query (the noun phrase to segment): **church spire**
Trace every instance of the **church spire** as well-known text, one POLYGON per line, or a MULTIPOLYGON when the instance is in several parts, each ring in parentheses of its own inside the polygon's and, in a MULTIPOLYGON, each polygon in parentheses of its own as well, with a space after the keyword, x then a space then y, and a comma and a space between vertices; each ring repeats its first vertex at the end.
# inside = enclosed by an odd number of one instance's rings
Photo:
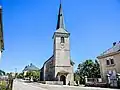
POLYGON ((3 37, 3 33, 2 20, 2 6, 0 4, 0 51, 3 51, 4 49, 4 44, 3 37))
POLYGON ((56 29, 62 28, 65 29, 64 19, 62 9, 62 5, 60 0, 60 4, 58 16, 57 26, 56 29))

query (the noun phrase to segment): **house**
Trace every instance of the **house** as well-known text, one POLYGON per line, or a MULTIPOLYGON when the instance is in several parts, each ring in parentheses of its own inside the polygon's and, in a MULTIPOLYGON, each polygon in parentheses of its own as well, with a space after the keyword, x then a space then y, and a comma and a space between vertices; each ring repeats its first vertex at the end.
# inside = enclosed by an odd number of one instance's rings
POLYGON ((106 81, 108 77, 106 76, 109 75, 111 82, 111 83, 116 84, 117 82, 117 74, 120 73, 120 42, 116 43, 117 42, 114 42, 112 47, 107 50, 97 57, 98 58, 100 62, 100 66, 101 76, 104 82, 105 81, 106 81))
POLYGON ((30 65, 26 66, 25 67, 23 70, 24 76, 25 76, 27 72, 32 71, 36 71, 40 70, 40 69, 31 63, 30 65))

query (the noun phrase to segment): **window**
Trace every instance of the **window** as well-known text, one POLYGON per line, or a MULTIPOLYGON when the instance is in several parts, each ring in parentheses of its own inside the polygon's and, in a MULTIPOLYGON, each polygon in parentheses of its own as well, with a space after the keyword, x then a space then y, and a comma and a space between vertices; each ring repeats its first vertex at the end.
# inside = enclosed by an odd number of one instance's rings
POLYGON ((109 70, 108 69, 107 74, 111 75, 112 74, 112 70, 109 70))
POLYGON ((114 64, 114 60, 112 59, 110 59, 111 64, 114 64))
POLYGON ((109 60, 106 60, 106 64, 109 65, 110 65, 110 64, 109 60))
POLYGON ((61 37, 61 43, 65 43, 64 37, 61 37))

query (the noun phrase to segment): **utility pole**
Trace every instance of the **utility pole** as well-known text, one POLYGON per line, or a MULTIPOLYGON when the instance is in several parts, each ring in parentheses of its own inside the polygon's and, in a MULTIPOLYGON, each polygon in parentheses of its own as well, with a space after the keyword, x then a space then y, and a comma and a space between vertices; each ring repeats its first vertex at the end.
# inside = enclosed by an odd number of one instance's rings
POLYGON ((17 76, 17 68, 15 68, 15 79, 17 76))

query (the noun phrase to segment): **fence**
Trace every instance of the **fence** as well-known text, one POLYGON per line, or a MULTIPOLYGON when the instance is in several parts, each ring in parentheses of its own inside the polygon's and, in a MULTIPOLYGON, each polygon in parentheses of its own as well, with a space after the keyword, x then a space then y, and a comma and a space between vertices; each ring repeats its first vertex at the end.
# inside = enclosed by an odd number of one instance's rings
POLYGON ((85 82, 85 86, 89 86, 98 87, 108 87, 108 86, 107 82, 103 82, 101 78, 87 78, 86 76, 85 80, 86 78, 85 82))
POLYGON ((95 83, 100 82, 98 83, 102 82, 102 79, 101 78, 87 78, 87 82, 97 82, 95 83))
POLYGON ((107 82, 101 80, 103 79, 100 78, 87 78, 86 76, 85 81, 85 85, 87 86, 100 87, 109 87, 116 88, 120 88, 120 78, 114 79, 113 79, 107 78, 109 79, 105 81, 107 82))

